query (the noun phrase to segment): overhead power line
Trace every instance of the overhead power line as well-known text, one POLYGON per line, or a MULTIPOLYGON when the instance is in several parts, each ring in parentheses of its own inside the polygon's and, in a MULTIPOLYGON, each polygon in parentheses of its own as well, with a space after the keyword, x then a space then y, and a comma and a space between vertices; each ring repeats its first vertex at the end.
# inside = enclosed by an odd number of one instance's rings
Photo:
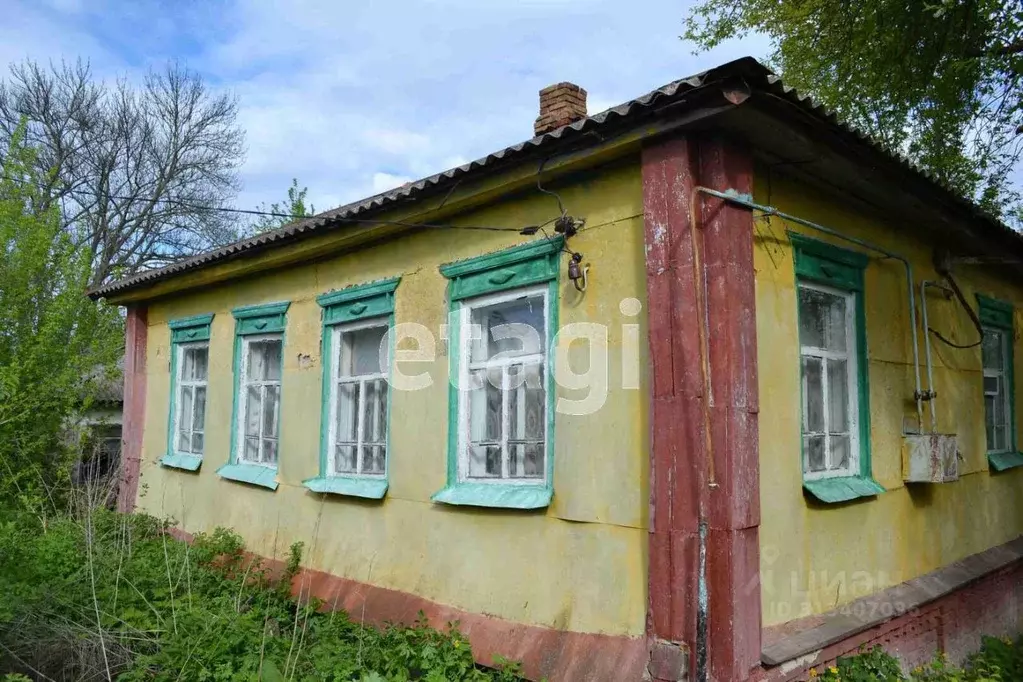
MULTIPOLYGON (((137 201, 141 202, 154 201, 158 203, 169 204, 196 211, 271 217, 287 219, 294 221, 316 218, 317 216, 302 215, 228 207, 206 206, 172 198, 164 198, 151 200, 140 197, 132 197, 98 193, 92 190, 68 188, 64 193, 86 196, 96 200, 105 199, 120 201, 137 201)), ((341 223, 391 225, 414 228, 435 229, 457 229, 491 231, 522 232, 525 227, 504 227, 480 225, 459 225, 440 223, 423 223, 395 220, 383 220, 352 217, 342 217, 322 216, 323 220, 341 223)), ((6 178, 7 181, 28 186, 41 187, 36 184, 16 178, 6 178)), ((557 217, 542 223, 539 227, 548 225, 556 221, 557 217)))

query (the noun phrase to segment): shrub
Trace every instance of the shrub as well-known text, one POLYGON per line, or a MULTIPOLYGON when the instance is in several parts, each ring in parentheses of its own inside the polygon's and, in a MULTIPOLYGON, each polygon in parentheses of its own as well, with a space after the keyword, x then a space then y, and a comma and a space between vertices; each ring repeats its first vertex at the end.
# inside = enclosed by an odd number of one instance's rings
POLYGON ((6 583, 0 591, 0 675, 7 672, 66 680, 115 678, 124 682, 149 682, 185 679, 220 681, 326 680, 368 682, 465 680, 509 682, 518 679, 516 665, 506 664, 496 671, 475 665, 470 646, 453 623, 445 633, 429 628, 422 617, 413 627, 391 626, 379 630, 354 622, 344 612, 321 612, 319 602, 298 603, 290 594, 291 579, 299 569, 302 545, 293 545, 283 574, 273 575, 264 565, 244 554, 241 538, 226 529, 198 535, 190 545, 169 537, 167 524, 144 514, 122 515, 100 508, 79 519, 65 517, 43 524, 35 514, 10 514, 0 521, 0 572, 6 583))
MULTIPOLYGON (((912 670, 908 679, 911 682, 1013 682, 1023 679, 1023 637, 1014 641, 1008 638, 983 637, 981 650, 970 656, 961 668, 950 663, 946 655, 941 653, 930 663, 912 670)), ((855 656, 837 658, 836 665, 819 671, 814 668, 810 672, 811 679, 827 682, 893 682, 906 680, 896 659, 878 646, 868 650, 862 650, 855 656)))

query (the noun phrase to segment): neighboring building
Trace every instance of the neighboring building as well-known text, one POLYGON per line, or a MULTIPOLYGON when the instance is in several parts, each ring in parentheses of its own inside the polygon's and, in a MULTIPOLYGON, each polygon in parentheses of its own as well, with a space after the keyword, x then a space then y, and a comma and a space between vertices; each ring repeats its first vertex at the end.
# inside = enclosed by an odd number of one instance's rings
POLYGON ((123 506, 177 519, 185 533, 233 527, 256 553, 279 560, 294 541, 305 542, 306 584, 314 594, 369 621, 411 620, 421 608, 437 626, 458 619, 483 661, 496 654, 524 661, 529 676, 563 680, 791 680, 863 644, 882 643, 913 665, 942 649, 959 658, 987 634, 1018 633, 1023 596, 1023 472, 1016 409, 1019 311, 1023 309, 1023 238, 787 88, 757 62, 746 58, 678 82, 586 119, 585 92, 567 83, 543 90, 535 138, 467 165, 194 258, 104 286, 91 294, 128 308, 123 506), (518 323, 484 339, 470 339, 471 328, 492 331, 502 323, 518 323))
MULTIPOLYGON (((123 358, 113 368, 97 367, 89 378, 92 389, 89 403, 77 418, 71 432, 78 443, 81 455, 72 472, 73 482, 80 485, 99 481, 117 483, 114 478, 120 466, 123 400, 123 358)), ((116 498, 116 489, 112 493, 116 498)))

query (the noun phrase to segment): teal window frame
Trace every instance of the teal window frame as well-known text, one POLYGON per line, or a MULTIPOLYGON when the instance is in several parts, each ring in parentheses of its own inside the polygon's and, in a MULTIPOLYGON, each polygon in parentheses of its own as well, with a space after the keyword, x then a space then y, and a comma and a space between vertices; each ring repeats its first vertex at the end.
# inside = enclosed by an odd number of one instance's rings
POLYGON ((330 459, 332 452, 331 427, 335 419, 332 409, 332 397, 335 381, 333 364, 336 353, 334 342, 338 331, 353 324, 379 322, 390 330, 394 324, 395 293, 401 278, 396 277, 349 287, 319 296, 316 301, 321 306, 322 327, 321 348, 322 382, 319 475, 303 481, 304 487, 316 493, 341 495, 372 499, 382 499, 388 490, 391 461, 391 399, 390 380, 394 354, 394 334, 388 334, 390 348, 388 368, 382 368, 388 382, 385 463, 385 474, 338 474, 331 472, 330 459))
MULTIPOLYGON (((281 403, 283 407, 284 385, 284 369, 283 365, 287 311, 291 301, 276 302, 239 307, 231 310, 235 321, 235 332, 233 356, 233 398, 229 462, 217 469, 217 474, 225 479, 276 490, 278 486, 276 478, 278 467, 238 461, 240 411, 242 402, 240 396, 242 356, 245 336, 280 334, 282 345, 282 366, 281 403)), ((278 442, 277 460, 279 465, 282 454, 281 447, 281 422, 279 409, 277 426, 278 442)))
MULTIPOLYGON (((209 358, 209 343, 211 336, 211 325, 215 314, 202 314, 168 321, 168 326, 171 332, 170 367, 170 391, 166 453, 159 460, 160 464, 166 467, 192 471, 200 470, 203 459, 202 455, 177 452, 175 444, 176 440, 176 420, 178 385, 179 359, 181 348, 193 344, 205 343, 207 348, 207 358, 209 358)), ((209 370, 209 362, 207 362, 207 378, 209 370)), ((208 405, 208 387, 207 389, 207 407, 208 405)))
POLYGON ((564 247, 564 238, 560 237, 540 240, 441 266, 439 271, 448 280, 449 320, 449 383, 447 485, 431 497, 434 502, 453 505, 530 510, 546 508, 552 500, 554 487, 554 434, 555 416, 554 345, 558 323, 560 255, 564 247), (460 469, 461 453, 460 425, 463 394, 459 387, 462 367, 468 347, 461 329, 463 307, 472 306, 473 300, 495 294, 540 287, 546 295, 546 361, 545 373, 546 407, 545 475, 542 482, 520 482, 503 479, 489 481, 465 480, 460 469))
MULTIPOLYGON (((1016 430, 1017 426, 1015 409, 1014 348, 1014 308, 1011 303, 977 293, 978 314, 983 330, 991 329, 1002 333, 1006 339, 1004 363, 1004 380, 1007 390, 1008 434, 1007 432, 1008 446, 1005 450, 988 450, 986 438, 986 423, 987 417, 985 405, 985 452, 991 469, 1000 472, 1023 465, 1023 453, 1019 452, 1016 430)), ((983 382, 983 350, 981 350, 981 373, 983 382)), ((981 389, 983 393, 983 383, 981 389)))
POLYGON ((803 419, 802 379, 800 381, 800 464, 804 489, 819 501, 831 504, 851 501, 859 498, 872 497, 885 492, 885 488, 873 478, 871 462, 869 380, 865 308, 865 270, 870 261, 869 256, 790 231, 788 235, 793 248, 795 276, 797 323, 797 343, 802 359, 802 344, 799 339, 799 288, 801 283, 820 285, 853 295, 855 310, 853 314, 857 387, 856 391, 858 427, 857 437, 858 445, 856 474, 806 478, 802 427, 803 419))

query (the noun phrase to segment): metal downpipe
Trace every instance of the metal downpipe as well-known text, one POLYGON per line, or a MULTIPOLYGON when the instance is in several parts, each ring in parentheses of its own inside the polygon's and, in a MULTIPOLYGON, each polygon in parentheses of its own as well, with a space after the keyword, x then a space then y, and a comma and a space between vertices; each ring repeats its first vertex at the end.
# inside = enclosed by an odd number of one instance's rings
POLYGON ((915 289, 912 265, 906 258, 862 239, 849 236, 817 223, 780 211, 774 207, 755 203, 751 195, 740 193, 732 189, 720 191, 701 186, 693 188, 694 193, 701 192, 728 202, 799 224, 873 251, 886 257, 900 261, 905 267, 907 280, 908 300, 910 308, 913 363, 915 384, 914 399, 916 407, 918 430, 923 433, 923 419, 921 379, 917 329, 915 289))

